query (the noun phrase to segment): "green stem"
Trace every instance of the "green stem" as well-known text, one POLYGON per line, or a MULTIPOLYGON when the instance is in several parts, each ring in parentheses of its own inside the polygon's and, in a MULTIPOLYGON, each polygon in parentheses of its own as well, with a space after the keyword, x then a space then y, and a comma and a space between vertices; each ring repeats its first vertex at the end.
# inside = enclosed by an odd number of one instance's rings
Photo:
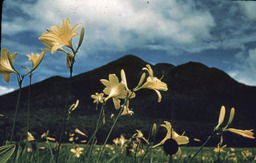
POLYGON ((55 161, 56 163, 58 162, 59 152, 62 140, 63 134, 66 128, 66 124, 67 118, 66 119, 67 114, 68 106, 69 99, 70 89, 71 82, 73 70, 73 64, 74 64, 72 61, 70 68, 70 76, 68 82, 67 94, 66 99, 66 103, 64 108, 63 123, 59 139, 59 144, 57 148, 56 157, 55 161))
MULTIPOLYGON (((152 144, 150 144, 147 148, 146 152, 145 153, 142 157, 141 161, 140 162, 142 163, 145 157, 152 149, 152 144)), ((135 155, 136 155, 136 154, 135 153, 135 155)))
POLYGON ((15 128, 16 121, 17 117, 18 110, 20 101, 21 92, 23 77, 21 80, 19 76, 18 75, 18 79, 19 87, 18 96, 16 106, 16 108, 14 116, 12 130, 11 129, 10 143, 12 142, 14 132, 15 128))
POLYGON ((28 97, 28 102, 27 106, 28 104, 27 113, 27 132, 29 132, 29 128, 30 118, 30 104, 31 90, 32 75, 32 74, 31 72, 29 76, 30 80, 29 86, 28 97))
MULTIPOLYGON (((104 151, 105 147, 106 144, 110 136, 110 134, 111 134, 114 127, 117 121, 121 115, 122 111, 123 113, 124 107, 127 103, 127 102, 130 97, 127 97, 124 102, 124 103, 121 108, 118 115, 117 116, 112 126, 111 127, 111 128, 105 140, 102 148, 99 154, 98 158, 96 162, 99 162, 101 156, 103 151, 104 151)), ((131 94, 132 96, 132 93, 131 94)))
MULTIPOLYGON (((97 122, 96 127, 94 132, 90 138, 86 146, 86 147, 91 143, 89 150, 88 162, 89 160, 90 162, 91 152, 92 154, 93 143, 94 145, 95 136, 100 127, 101 119, 103 111, 105 104, 106 103, 103 103, 101 109, 97 122), (92 140, 92 144, 91 142, 92 140)), ((98 105, 98 103, 96 107, 97 109, 98 105)))
POLYGON ((173 161, 172 155, 169 155, 169 159, 168 163, 172 163, 173 161))
POLYGON ((212 137, 214 134, 215 136, 215 132, 212 132, 211 135, 209 135, 207 139, 199 149, 194 155, 188 162, 189 163, 193 160, 196 156, 203 148, 208 142, 212 137))

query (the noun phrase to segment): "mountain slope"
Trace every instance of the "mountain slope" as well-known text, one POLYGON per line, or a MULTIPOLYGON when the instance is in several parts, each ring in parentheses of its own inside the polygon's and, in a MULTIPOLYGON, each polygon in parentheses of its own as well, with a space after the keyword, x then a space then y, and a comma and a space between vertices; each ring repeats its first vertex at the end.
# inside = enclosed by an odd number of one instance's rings
MULTIPOLYGON (((137 98, 130 100, 130 106, 135 113, 132 117, 128 116, 120 118, 120 122, 117 126, 118 130, 114 131, 113 136, 119 137, 120 132, 128 134, 132 132, 136 129, 140 129, 145 132, 149 132, 153 122, 157 122, 162 123, 163 120, 172 120, 179 132, 186 130, 188 134, 194 137, 203 137, 216 125, 218 118, 221 105, 226 105, 228 115, 231 107, 236 107, 236 114, 232 126, 245 129, 256 128, 256 123, 254 111, 256 95, 256 87, 250 87, 239 83, 222 71, 215 68, 210 68, 200 63, 191 62, 177 66, 162 63, 152 66, 155 76, 159 78, 163 77, 162 81, 166 82, 168 86, 168 91, 162 92, 162 102, 158 104, 156 93, 152 90, 141 90, 135 93, 137 98)), ((136 56, 130 55, 126 56, 94 70, 73 77, 71 81, 68 105, 72 104, 78 99, 80 100, 79 107, 72 115, 70 122, 70 128, 80 127, 91 133, 96 121, 98 112, 95 107, 90 96, 97 92, 101 93, 104 87, 99 79, 108 79, 109 73, 115 73, 120 78, 120 70, 125 69, 128 85, 130 89, 136 87, 142 73, 142 69, 147 63, 136 56)), ((62 116, 66 106, 66 98, 69 79, 58 77, 53 77, 33 85, 31 90, 31 121, 36 123, 30 127, 32 131, 41 133, 47 129, 51 129, 53 133, 58 134, 60 128, 62 116)), ((14 112, 17 95, 17 91, 0 97, 1 112, 7 116, 12 117, 14 112)), ((19 118, 20 133, 24 132, 27 103, 28 88, 23 88, 22 92, 19 118)), ((107 123, 111 122, 108 117, 112 112, 116 113, 111 100, 107 101, 106 111, 107 123)), ((100 132, 106 133, 107 127, 100 132)))

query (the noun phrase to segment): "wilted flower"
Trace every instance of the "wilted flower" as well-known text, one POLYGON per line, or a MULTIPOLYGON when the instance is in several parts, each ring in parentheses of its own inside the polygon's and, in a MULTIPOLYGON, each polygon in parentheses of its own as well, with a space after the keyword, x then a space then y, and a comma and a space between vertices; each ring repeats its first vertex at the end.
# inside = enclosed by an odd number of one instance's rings
POLYGON ((0 74, 4 74, 3 77, 6 82, 9 82, 11 75, 11 73, 18 73, 13 67, 13 63, 17 55, 17 53, 13 53, 12 56, 6 48, 5 48, 1 50, 0 67, 0 74))
POLYGON ((159 143, 152 147, 153 148, 154 148, 160 145, 164 145, 164 149, 167 154, 171 154, 171 155, 175 154, 179 155, 181 154, 181 150, 178 145, 182 145, 190 143, 189 142, 189 138, 187 136, 179 135, 174 131, 172 127, 170 122, 166 121, 163 122, 166 124, 161 124, 161 126, 166 128, 167 129, 167 133, 164 139, 159 143))
POLYGON ((75 31, 80 27, 84 25, 80 24, 75 25, 71 30, 71 27, 70 22, 68 18, 65 18, 61 27, 60 27, 56 25, 51 26, 51 30, 49 29, 47 29, 47 32, 42 34, 39 38, 39 40, 43 42, 45 45, 45 43, 49 45, 49 42, 46 41, 51 41, 52 43, 49 47, 55 48, 56 50, 62 47, 61 46, 61 45, 68 46, 66 47, 72 48, 72 38, 79 34, 75 31), (57 46, 58 48, 54 47, 57 46), (54 46, 51 46, 52 45, 54 46))
POLYGON ((95 93, 95 95, 91 95, 91 99, 92 97, 94 99, 93 103, 98 103, 96 104, 100 103, 103 103, 104 96, 103 98, 104 94, 102 93, 95 93))
POLYGON ((168 89, 167 84, 163 82, 159 79, 153 76, 153 71, 150 65, 148 64, 141 70, 145 70, 148 71, 149 77, 148 77, 146 82, 143 85, 136 89, 134 90, 138 90, 143 88, 146 89, 152 89, 157 93, 158 97, 158 102, 161 102, 162 97, 160 92, 158 91, 167 91, 168 89))
POLYGON ((136 138, 136 140, 140 145, 141 140, 143 140, 147 143, 149 144, 148 140, 144 137, 143 133, 139 130, 135 130, 138 132, 136 133, 131 137, 136 138))
POLYGON ((30 141, 35 141, 35 139, 31 133, 29 132, 27 132, 27 139, 30 143, 30 141))
POLYGON ((119 98, 122 99, 126 98, 127 96, 127 92, 126 87, 123 83, 119 83, 119 81, 116 75, 114 74, 109 74, 109 81, 105 79, 101 79, 100 81, 106 86, 103 92, 109 96, 105 98, 105 102, 106 101, 110 98, 112 98, 114 103, 115 109, 119 109, 120 107, 120 102, 119 98))
POLYGON ((74 157, 78 157, 79 158, 82 153, 82 150, 83 152, 84 148, 82 148, 78 146, 76 147, 78 148, 69 150, 74 153, 75 153, 74 157))

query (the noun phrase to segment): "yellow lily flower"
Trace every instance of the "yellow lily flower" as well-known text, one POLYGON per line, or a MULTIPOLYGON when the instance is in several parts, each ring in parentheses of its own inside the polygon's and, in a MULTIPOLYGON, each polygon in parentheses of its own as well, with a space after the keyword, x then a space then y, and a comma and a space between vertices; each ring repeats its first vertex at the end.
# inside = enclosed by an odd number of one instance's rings
POLYGON ((225 107, 223 106, 221 106, 221 110, 220 111, 218 123, 216 127, 215 126, 215 130, 218 130, 220 126, 220 124, 221 126, 223 122, 225 117, 225 107))
POLYGON ((31 133, 29 132, 27 132, 27 139, 30 143, 30 141, 35 141, 35 139, 31 133))
MULTIPOLYGON (((70 22, 68 18, 65 18, 61 27, 60 27, 56 25, 51 26, 51 30, 49 29, 47 29, 47 32, 42 34, 39 38, 39 40, 47 40, 58 43, 62 44, 72 49, 72 38, 79 34, 75 31, 80 27, 84 25, 83 24, 79 24, 75 25, 71 30, 71 27, 70 22)), ((54 46, 56 45, 58 44, 54 44, 54 46)))
POLYGON ((217 153, 221 152, 225 152, 224 148, 228 145, 219 146, 219 144, 217 147, 212 150, 217 153))
POLYGON ((116 75, 114 74, 109 74, 109 81, 105 79, 101 79, 102 84, 106 86, 104 90, 102 91, 109 96, 105 98, 105 101, 107 101, 110 97, 111 99, 112 97, 115 108, 115 109, 119 109, 120 107, 120 102, 119 98, 121 99, 125 99, 127 96, 127 92, 126 87, 123 83, 119 83, 119 81, 116 75))
POLYGON ((48 137, 45 138, 49 141, 56 141, 56 139, 51 137, 46 136, 48 137))
POLYGON ((121 114, 122 116, 126 115, 130 114, 128 115, 133 115, 135 113, 128 108, 129 107, 124 106, 124 109, 122 113, 121 114))
POLYGON ((49 132, 49 130, 46 131, 46 132, 41 135, 41 139, 46 138, 48 136, 49 132))
POLYGON ((225 108, 226 107, 222 106, 220 112, 219 120, 218 124, 215 128, 215 130, 221 129, 220 130, 223 132, 227 131, 232 132, 236 134, 240 135, 246 138, 255 139, 254 134, 252 131, 254 130, 252 129, 248 130, 244 130, 232 128, 228 128, 228 126, 232 123, 235 113, 235 108, 231 108, 230 114, 228 122, 226 126, 222 128, 220 128, 220 125, 223 123, 225 115, 225 108))
POLYGON ((86 136, 87 138, 87 135, 78 129, 76 127, 75 132, 75 133, 79 134, 83 136, 86 136))
POLYGON ((28 147, 27 148, 27 152, 32 152, 32 149, 28 147))
POLYGON ((126 138, 122 135, 120 135, 120 138, 117 138, 113 139, 114 144, 117 145, 123 146, 127 140, 128 139, 124 139, 126 138))
POLYGON ((93 103, 103 103, 104 96, 103 98, 104 94, 102 93, 95 93, 95 95, 91 95, 91 99, 92 97, 94 99, 93 103))
POLYGON ((122 68, 121 70, 121 84, 122 82, 125 86, 127 91, 129 91, 129 93, 128 97, 133 98, 136 96, 135 93, 130 91, 128 87, 126 77, 125 72, 122 68))
POLYGON ((127 100, 126 106, 125 104, 122 114, 121 112, 122 117, 124 115, 130 114, 128 115, 132 115, 135 113, 129 109, 129 100, 127 100))
POLYGON ((78 148, 69 150, 73 153, 75 153, 74 157, 78 157, 79 158, 82 153, 82 150, 83 152, 84 148, 82 148, 78 146, 76 147, 78 148))
POLYGON ((189 142, 189 138, 186 136, 180 135, 175 132, 172 127, 170 122, 166 121, 163 122, 166 124, 161 124, 161 126, 166 128, 167 129, 167 133, 164 139, 159 143, 153 146, 152 148, 154 148, 161 145, 164 145, 171 140, 171 141, 175 143, 173 144, 176 149, 177 148, 175 151, 172 152, 175 152, 170 154, 174 154, 179 155, 181 154, 181 150, 180 147, 178 147, 178 145, 182 145, 190 143, 189 142), (177 144, 177 146, 175 147, 175 144, 177 144))
POLYGON ((31 55, 27 54, 27 56, 29 59, 30 61, 31 59, 32 65, 32 69, 29 71, 31 72, 37 68, 41 62, 44 57, 45 51, 42 51, 41 54, 37 54, 31 53, 31 55))
POLYGON ((157 93, 158 97, 158 102, 161 102, 162 97, 160 92, 158 91, 167 91, 168 89, 167 84, 163 82, 159 79, 153 76, 153 71, 150 65, 148 64, 141 70, 145 70, 148 71, 149 77, 148 77, 146 82, 140 87, 138 89, 144 88, 147 89, 152 89, 157 93))
POLYGON ((76 100, 76 103, 71 105, 68 111, 70 112, 68 113, 70 113, 75 110, 78 106, 79 104, 79 100, 76 100))
POLYGON ((114 140, 113 138, 113 143, 116 145, 118 145, 119 141, 119 138, 115 138, 114 140))
POLYGON ((123 146, 127 140, 125 138, 122 134, 119 139, 119 142, 120 146, 123 146))
POLYGON ((0 67, 0 74, 4 74, 3 77, 6 82, 9 82, 11 75, 11 73, 19 73, 14 69, 13 69, 11 65, 14 61, 17 55, 17 53, 13 53, 12 56, 6 48, 5 48, 1 50, 0 67), (8 59, 8 55, 9 57, 10 58, 12 63, 11 64, 9 59, 8 59))
POLYGON ((255 137, 253 135, 255 134, 251 131, 253 131, 253 129, 248 130, 244 130, 232 128, 230 128, 226 129, 226 130, 234 133, 242 136, 246 138, 255 139, 255 137))
POLYGON ((57 42, 53 42, 48 40, 41 40, 42 43, 48 47, 49 48, 45 48, 44 51, 51 51, 52 55, 53 54, 58 50, 60 51, 61 49, 63 51, 62 45, 63 47, 64 45, 57 42))

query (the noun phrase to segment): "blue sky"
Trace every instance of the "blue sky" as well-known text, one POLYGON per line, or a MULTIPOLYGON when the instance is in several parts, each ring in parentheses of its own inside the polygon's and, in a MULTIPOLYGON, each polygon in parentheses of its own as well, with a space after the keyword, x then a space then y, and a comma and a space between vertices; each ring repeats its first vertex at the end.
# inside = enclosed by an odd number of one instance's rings
MULTIPOLYGON (((133 54, 152 64, 161 63, 170 63, 175 65, 179 65, 191 61, 200 62, 210 67, 215 67, 224 71, 239 82, 249 85, 256 86, 256 2, 250 1, 232 1, 216 0, 212 1, 198 0, 193 1, 185 0, 97 0, 5 0, 3 3, 2 14, 2 29, 1 48, 6 48, 12 53, 17 52, 18 54, 14 63, 15 67, 25 66, 32 67, 25 54, 40 53, 40 49, 45 47, 37 38, 53 25, 61 26, 64 18, 69 18, 71 22, 71 26, 80 23, 84 24, 85 30, 85 36, 83 44, 77 55, 76 62, 74 69, 74 75, 89 71, 121 57, 127 54, 133 54)), ((60 52, 54 54, 46 53, 45 57, 40 66, 34 72, 33 79, 33 83, 35 83, 56 75, 67 77, 69 74, 66 64, 65 55, 60 52)), ((6 84, 1 74, 0 78, 0 95, 18 88, 16 78, 13 73, 10 82, 6 84)), ((29 80, 25 78, 23 86, 27 86, 29 80)), ((78 37, 75 37, 72 44, 76 45, 78 37)))

